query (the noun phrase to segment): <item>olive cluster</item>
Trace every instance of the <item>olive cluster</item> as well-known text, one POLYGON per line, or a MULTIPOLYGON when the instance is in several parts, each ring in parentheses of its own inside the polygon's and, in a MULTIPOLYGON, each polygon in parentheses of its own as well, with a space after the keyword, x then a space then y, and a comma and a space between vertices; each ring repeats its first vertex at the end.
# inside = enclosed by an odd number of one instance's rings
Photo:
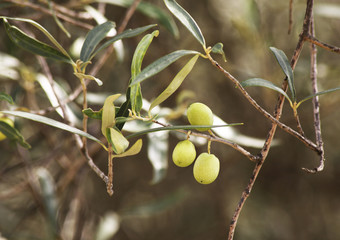
MULTIPOLYGON (((215 155, 206 152, 202 153, 196 158, 196 152, 194 144, 188 139, 179 142, 174 149, 172 155, 173 161, 177 166, 182 167, 186 167, 190 165, 195 161, 193 169, 193 174, 196 181, 202 184, 209 184, 213 182, 217 177, 219 173, 220 165, 219 159, 215 155)), ((210 108, 204 104, 200 103, 194 103, 189 106, 187 113, 188 120, 191 125, 213 125, 213 116, 212 112, 210 108)), ((205 131, 209 130, 209 128, 196 128, 200 131, 205 131)))

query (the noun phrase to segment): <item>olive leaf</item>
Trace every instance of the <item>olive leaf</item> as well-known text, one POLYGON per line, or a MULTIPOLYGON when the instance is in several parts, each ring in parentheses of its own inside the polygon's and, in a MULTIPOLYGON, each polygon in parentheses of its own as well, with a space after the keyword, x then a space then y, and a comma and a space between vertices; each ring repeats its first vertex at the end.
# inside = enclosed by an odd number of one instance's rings
MULTIPOLYGON (((178 38, 179 34, 179 32, 176 24, 171 15, 170 15, 162 9, 157 6, 154 4, 147 2, 141 1, 138 5, 136 10, 148 17, 156 20, 162 25, 172 34, 177 38, 178 38)), ((100 2, 114 5, 124 7, 126 8, 131 6, 133 4, 134 0, 97 0, 97 2, 100 2)))
POLYGON ((329 93, 340 90, 340 87, 336 87, 338 88, 334 88, 319 92, 311 95, 305 98, 298 102, 298 103, 296 107, 299 107, 300 104, 304 102, 317 96, 318 96, 329 93))
POLYGON ((197 23, 196 22, 188 12, 184 9, 174 0, 164 0, 164 2, 166 6, 172 13, 190 32, 198 41, 205 49, 205 40, 203 35, 197 23))
POLYGON ((58 18, 59 17, 57 17, 52 5, 52 1, 51 0, 47 0, 48 4, 48 6, 50 10, 52 13, 53 18, 58 26, 67 36, 69 39, 71 36, 71 35, 67 30, 62 23, 58 18))
POLYGON ((91 30, 90 30, 86 36, 84 43, 83 43, 80 55, 80 59, 84 62, 90 61, 90 57, 94 50, 101 41, 106 37, 108 32, 113 28, 115 27, 115 23, 110 21, 105 22, 105 23, 98 25, 91 30))
POLYGON ((290 103, 292 103, 291 99, 289 97, 283 89, 282 89, 271 82, 260 78, 253 78, 240 82, 241 86, 245 87, 254 86, 265 87, 273 90, 285 96, 290 103))
POLYGON ((132 86, 145 80, 155 75, 163 70, 171 64, 176 61, 180 58, 187 55, 195 55, 200 54, 199 52, 190 50, 178 50, 174 52, 173 52, 162 57, 158 59, 149 65, 140 72, 136 77, 136 78, 131 81, 130 86, 132 86))
POLYGON ((223 49, 223 44, 219 42, 220 43, 217 43, 212 47, 211 52, 213 53, 222 55, 223 60, 226 62, 227 62, 224 50, 223 49))
MULTIPOLYGON (((19 144, 25 148, 31 148, 30 144, 26 142, 24 138, 18 130, 7 123, 3 121, 0 121, 0 132, 10 139, 11 140, 18 142, 19 144)), ((4 110, 3 113, 5 113, 4 110)))
POLYGON ((123 154, 129 145, 129 141, 123 136, 119 130, 110 127, 106 129, 106 137, 108 141, 111 145, 113 150, 116 154, 123 154))
POLYGON ((38 122, 66 131, 85 137, 98 143, 105 149, 106 149, 106 147, 100 140, 93 136, 85 132, 73 127, 55 120, 42 116, 26 112, 18 111, 1 111, 2 113, 23 118, 24 118, 38 122))
POLYGON ((14 104, 14 102, 11 96, 3 92, 0 92, 0 100, 4 100, 11 104, 14 104))
MULTIPOLYGON (((137 46, 133 56, 131 67, 131 80, 132 82, 141 71, 142 63, 147 50, 152 42, 153 38, 158 36, 159 32, 160 31, 156 30, 150 34, 145 35, 142 39, 137 46)), ((132 86, 131 85, 130 93, 131 109, 134 113, 135 112, 139 113, 142 107, 142 96, 140 84, 136 84, 132 86)))
POLYGON ((149 25, 142 27, 134 29, 129 29, 113 37, 104 43, 92 53, 88 59, 89 60, 90 60, 101 51, 116 41, 126 38, 129 38, 134 37, 148 30, 153 27, 158 26, 155 24, 151 24, 153 25, 149 25))
POLYGON ((132 146, 126 151, 122 153, 117 155, 113 155, 114 158, 120 158, 124 157, 131 156, 135 155, 139 153, 142 147, 142 139, 138 139, 134 144, 133 146, 132 146))
POLYGON ((180 86, 188 74, 190 73, 194 66, 199 56, 200 55, 195 55, 195 56, 191 58, 188 62, 180 71, 175 77, 165 90, 152 102, 149 109, 149 114, 153 108, 160 104, 173 94, 180 86))
POLYGON ((71 63, 71 58, 66 55, 62 53, 56 49, 48 45, 29 36, 25 33, 16 27, 17 26, 10 25, 6 19, 4 19, 5 28, 8 35, 13 42, 20 47, 26 50, 38 55, 56 60, 61 61, 68 63, 71 63))
POLYGON ((270 49, 273 53, 279 64, 284 73, 287 77, 289 88, 291 92, 291 97, 293 102, 296 102, 296 92, 294 82, 294 77, 292 68, 287 57, 283 51, 274 47, 270 47, 270 49))
POLYGON ((232 126, 243 125, 243 123, 233 123, 235 124, 216 125, 182 125, 170 126, 154 128, 149 129, 141 131, 131 134, 125 137, 128 139, 139 136, 154 132, 160 131, 164 131, 183 130, 191 130, 205 128, 209 128, 227 127, 232 126))
MULTIPOLYGON (((68 60, 67 62, 71 63, 72 65, 76 65, 75 64, 72 59, 67 52, 58 42, 47 30, 38 23, 30 19, 20 18, 16 18, 4 16, 0 16, 0 20, 2 18, 6 23, 7 21, 7 19, 13 20, 26 22, 31 24, 42 32, 54 45, 68 60)), ((27 37, 32 38, 27 35, 22 37, 26 40, 30 46, 30 44, 31 44, 35 45, 32 43, 34 42, 30 43, 31 39, 25 38, 27 37)), ((38 41, 34 39, 32 39, 35 41, 38 41)), ((19 35, 21 35, 20 32, 19 35)))
POLYGON ((95 111, 90 108, 88 108, 83 110, 82 109, 83 114, 84 114, 90 118, 100 120, 102 119, 102 109, 99 111, 95 111))
POLYGON ((116 94, 108 97, 106 99, 103 106, 102 115, 102 123, 101 128, 102 134, 106 137, 107 137, 106 130, 115 126, 115 107, 113 102, 120 96, 120 94, 116 94))

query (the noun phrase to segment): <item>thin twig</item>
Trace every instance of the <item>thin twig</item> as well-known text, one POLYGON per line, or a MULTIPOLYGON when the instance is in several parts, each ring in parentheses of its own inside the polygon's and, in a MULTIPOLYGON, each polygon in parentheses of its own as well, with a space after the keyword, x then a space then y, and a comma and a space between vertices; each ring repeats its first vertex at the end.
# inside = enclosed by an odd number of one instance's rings
MULTIPOLYGON (((283 130, 299 139, 302 142, 308 147, 314 151, 318 152, 319 150, 315 143, 305 137, 290 127, 284 124, 274 117, 259 105, 249 94, 242 86, 238 80, 227 71, 218 63, 213 59, 210 57, 209 59, 214 66, 218 68, 221 72, 235 84, 237 88, 243 95, 251 104, 257 110, 264 116, 271 121, 277 125, 283 130)), ((293 59, 298 59, 298 55, 293 59)))
POLYGON ((292 33, 291 32, 293 23, 293 0, 290 0, 289 5, 289 19, 288 34, 292 33))
MULTIPOLYGON (((41 6, 27 1, 13 0, 3 0, 9 2, 14 3, 20 6, 24 6, 29 7, 38 11, 38 12, 42 12, 49 15, 53 15, 53 13, 48 9, 41 6)), ((59 12, 56 12, 56 16, 61 19, 74 25, 82 27, 86 29, 92 29, 93 27, 92 25, 82 22, 84 21, 73 20, 75 19, 64 15, 59 12)))
MULTIPOLYGON (((217 142, 227 145, 233 148, 245 156, 250 160, 254 162, 257 162, 258 160, 258 156, 252 154, 241 146, 235 143, 223 138, 217 137, 217 136, 213 134, 213 135, 196 132, 183 130, 181 129, 175 130, 186 135, 190 135, 203 138, 206 138, 208 141, 217 142)), ((169 127, 173 125, 167 124, 165 124, 154 119, 151 121, 153 122, 164 127, 169 127)))
MULTIPOLYGON (((320 108, 319 98, 320 97, 316 96, 313 99, 313 108, 314 126, 317 146, 319 147, 320 151, 320 162, 318 167, 314 169, 308 169, 304 168, 302 169, 310 173, 314 173, 322 171, 324 168, 324 164, 325 160, 324 153, 323 141, 321 133, 321 129, 320 108)), ((310 45, 311 63, 310 75, 312 83, 312 88, 313 94, 317 93, 318 91, 317 80, 317 49, 315 44, 311 43, 310 45)), ((313 17, 312 20, 310 27, 310 33, 314 38, 315 33, 313 17)))
MULTIPOLYGON (((232 240, 233 238, 238 219, 240 215, 242 209, 246 201, 249 196, 258 175, 269 152, 271 145, 271 143, 274 137, 277 126, 279 126, 279 120, 282 113, 284 101, 285 100, 284 96, 280 95, 279 99, 274 112, 275 120, 278 120, 272 122, 272 126, 270 130, 266 141, 263 147, 261 152, 260 161, 256 164, 254 168, 253 173, 248 184, 246 188, 243 192, 241 198, 232 218, 232 220, 229 227, 228 240, 232 240)), ((300 34, 299 42, 298 43, 293 56, 291 60, 291 66, 294 70, 297 60, 301 52, 304 41, 303 35, 307 33, 305 29, 309 30, 313 5, 313 0, 308 0, 307 3, 306 11, 303 28, 302 34, 300 34)), ((285 92, 287 89, 287 80, 285 80, 282 87, 285 92)), ((317 152, 319 152, 317 148, 317 152)))
POLYGON ((315 38, 314 36, 309 35, 307 36, 306 37, 306 41, 308 41, 320 47, 332 52, 340 54, 340 48, 335 46, 330 45, 322 42, 315 38))

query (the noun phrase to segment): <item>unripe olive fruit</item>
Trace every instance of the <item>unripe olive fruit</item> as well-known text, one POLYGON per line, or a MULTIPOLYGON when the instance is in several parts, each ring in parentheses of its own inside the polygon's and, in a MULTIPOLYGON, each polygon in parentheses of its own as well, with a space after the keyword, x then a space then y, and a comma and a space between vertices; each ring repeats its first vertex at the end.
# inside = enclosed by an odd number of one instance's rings
MULTIPOLYGON (((5 117, 0 117, 0 121, 4 122, 13 127, 14 127, 14 123, 12 119, 5 117)), ((6 135, 4 135, 1 131, 0 134, 0 141, 1 141, 7 138, 6 135)))
POLYGON ((213 154, 205 153, 201 153, 198 157, 195 162, 193 169, 193 174, 196 181, 202 184, 209 184, 213 182, 217 177, 219 173, 220 165, 219 159, 213 154))
POLYGON ((180 167, 186 167, 188 166, 195 160, 196 156, 196 152, 194 144, 188 140, 182 140, 184 141, 180 141, 176 146, 173 151, 172 157, 175 164, 180 167))
MULTIPOLYGON (((187 118, 191 125, 212 125, 213 123, 213 114, 210 108, 204 104, 202 103, 194 103, 190 105, 187 111, 187 118)), ((210 129, 208 128, 199 128, 196 130, 201 131, 206 131, 210 129)))

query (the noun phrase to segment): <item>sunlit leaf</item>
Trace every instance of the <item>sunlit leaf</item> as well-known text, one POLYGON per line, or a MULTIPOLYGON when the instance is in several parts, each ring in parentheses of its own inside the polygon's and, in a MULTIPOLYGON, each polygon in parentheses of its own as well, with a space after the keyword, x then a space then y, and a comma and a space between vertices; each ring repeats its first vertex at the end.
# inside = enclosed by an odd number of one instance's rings
MULTIPOLYGON (((162 9, 151 3, 142 1, 137 5, 137 10, 146 16, 152 18, 156 20, 175 36, 176 38, 179 36, 179 32, 175 22, 174 21, 171 15, 170 15, 162 9)), ((126 7, 130 7, 134 0, 97 0, 97 2, 102 2, 115 5, 117 6, 126 7)))
POLYGON ((200 55, 196 55, 192 58, 188 61, 188 62, 180 71, 175 77, 165 90, 151 103, 149 110, 149 112, 156 106, 160 104, 164 101, 176 91, 182 83, 188 74, 190 73, 194 66, 199 56, 200 55))
POLYGON ((116 154, 123 154, 129 145, 129 141, 121 134, 121 132, 113 128, 107 128, 106 133, 107 134, 106 137, 108 141, 111 145, 113 150, 116 154))
POLYGON ((182 129, 183 130, 192 130, 202 128, 211 128, 226 127, 230 126, 243 125, 242 123, 233 123, 235 124, 217 125, 184 125, 170 126, 164 127, 152 128, 135 133, 131 134, 125 137, 128 139, 146 134, 148 133, 160 131, 178 130, 182 129))
POLYGON ((102 109, 99 111, 94 111, 90 108, 86 108, 88 109, 84 109, 82 112, 90 118, 100 120, 102 119, 102 109))
POLYGON ((329 93, 340 90, 340 87, 336 87, 338 88, 334 88, 319 92, 309 96, 301 100, 297 105, 297 107, 302 103, 317 96, 329 93))
MULTIPOLYGON (((5 135, 8 139, 18 142, 19 144, 25 148, 30 148, 31 146, 26 142, 24 138, 18 130, 7 123, 3 121, 0 121, 0 132, 5 135)), ((5 113, 5 111, 2 112, 5 113)))
POLYGON ((142 72, 131 82, 130 86, 134 85, 141 82, 146 79, 151 77, 165 69, 168 66, 179 59, 180 58, 187 55, 191 55, 196 54, 194 55, 200 54, 200 53, 196 51, 186 50, 178 50, 176 51, 171 53, 160 58, 152 63, 142 70, 142 72))
POLYGON ((97 45, 106 37, 108 32, 113 28, 116 27, 114 23, 110 21, 109 21, 102 24, 98 25, 88 32, 88 33, 83 44, 80 55, 80 59, 84 62, 90 60, 90 57, 97 45))
POLYGON ((16 27, 9 24, 5 18, 4 20, 6 31, 11 40, 20 47, 35 54, 56 60, 62 61, 64 62, 71 63, 70 58, 66 56, 62 53, 56 49, 48 45, 29 36, 16 27))
POLYGON ((102 133, 106 138, 106 130, 107 128, 111 128, 115 126, 115 109, 114 102, 120 95, 121 94, 117 94, 107 97, 106 99, 103 106, 102 115, 102 122, 101 129, 102 133))
POLYGON ((26 112, 18 111, 1 111, 2 113, 24 118, 38 122, 66 131, 85 137, 96 142, 100 144, 106 149, 105 145, 98 139, 91 135, 85 132, 73 127, 55 120, 42 116, 26 112))
POLYGON ((107 41, 93 52, 89 59, 90 60, 97 54, 104 49, 114 42, 125 38, 129 38, 137 36, 153 27, 158 26, 155 24, 151 24, 153 25, 149 25, 142 27, 134 29, 129 29, 115 36, 107 41))
POLYGON ((274 54, 276 58, 284 73, 287 77, 289 88, 291 92, 292 101, 295 102, 296 100, 296 92, 294 82, 294 78, 293 71, 290 64, 288 59, 284 52, 274 47, 270 47, 270 49, 274 54))
POLYGON ((38 23, 30 19, 20 18, 15 18, 3 16, 0 16, 0 19, 7 19, 19 21, 26 22, 31 24, 42 32, 55 46, 60 52, 68 58, 70 63, 74 64, 71 58, 67 52, 58 42, 47 30, 38 23))
POLYGON ((164 2, 167 7, 178 20, 182 22, 182 23, 192 34, 199 42, 204 48, 205 46, 205 40, 203 35, 197 23, 196 22, 187 11, 180 6, 175 0, 164 0, 164 2))
MULTIPOLYGON (((131 66, 131 80, 132 82, 141 71, 142 63, 147 50, 152 42, 153 38, 158 36, 159 32, 160 31, 156 30, 153 33, 145 35, 139 43, 134 53, 131 66)), ((134 113, 135 112, 139 113, 142 107, 142 95, 141 91, 140 84, 136 84, 132 86, 131 85, 130 93, 131 109, 134 113)))
POLYGON ((213 53, 222 55, 223 60, 226 62, 227 62, 225 54, 223 48, 223 44, 221 43, 216 43, 213 47, 211 51, 213 53))
POLYGON ((114 158, 120 158, 124 157, 131 156, 135 155, 139 153, 142 147, 142 139, 138 139, 134 144, 133 146, 132 146, 126 151, 120 154, 116 155, 114 155, 114 158))
POLYGON ((259 78, 253 78, 241 82, 241 84, 243 87, 256 86, 261 87, 265 87, 273 90, 278 92, 283 95, 291 102, 290 98, 289 97, 281 88, 276 86, 276 85, 269 81, 259 78))
POLYGON ((13 100, 11 96, 3 92, 0 92, 0 100, 4 100, 11 104, 14 104, 13 100))

